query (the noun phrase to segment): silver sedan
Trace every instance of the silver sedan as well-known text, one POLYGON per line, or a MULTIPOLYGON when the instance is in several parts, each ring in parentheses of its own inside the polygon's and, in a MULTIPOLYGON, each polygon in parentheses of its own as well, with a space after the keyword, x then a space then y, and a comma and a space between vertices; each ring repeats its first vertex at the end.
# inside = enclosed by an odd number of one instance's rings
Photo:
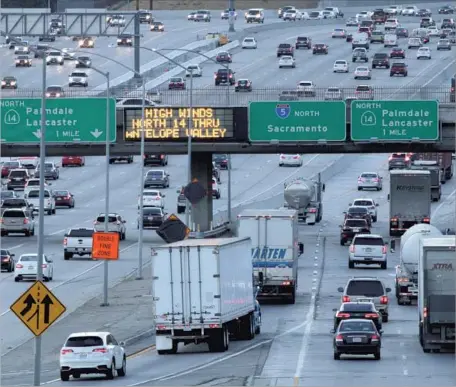
POLYGON ((374 172, 363 172, 358 178, 358 191, 360 191, 366 189, 374 189, 381 192, 382 188, 383 182, 382 178, 378 173, 374 172))

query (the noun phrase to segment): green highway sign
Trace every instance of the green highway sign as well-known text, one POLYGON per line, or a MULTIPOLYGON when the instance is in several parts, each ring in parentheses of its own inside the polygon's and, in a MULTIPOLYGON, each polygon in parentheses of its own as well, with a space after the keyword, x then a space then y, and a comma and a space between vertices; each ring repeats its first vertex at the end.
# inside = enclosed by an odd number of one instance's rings
POLYGON ((423 100, 403 100, 377 101, 355 100, 351 104, 351 139, 354 141, 370 141, 374 140, 395 142, 400 141, 410 141, 414 140, 429 141, 435 141, 439 139, 439 105, 437 101, 423 100))
MULTIPOLYGON (((106 120, 107 102, 105 98, 51 98, 46 100, 46 126, 45 139, 47 143, 67 143, 71 142, 86 143, 102 143, 106 141, 106 120)), ((42 109, 41 98, 1 98, 0 106, 1 143, 39 143, 41 136, 41 113, 42 109)), ((116 142, 116 99, 110 99, 109 104, 110 113, 109 136, 111 142, 116 142)))
POLYGON ((322 102, 306 101, 284 102, 251 102, 249 108, 249 138, 251 142, 269 142, 273 141, 284 142, 312 142, 325 141, 329 142, 346 140, 346 106, 344 101, 326 101, 322 102))

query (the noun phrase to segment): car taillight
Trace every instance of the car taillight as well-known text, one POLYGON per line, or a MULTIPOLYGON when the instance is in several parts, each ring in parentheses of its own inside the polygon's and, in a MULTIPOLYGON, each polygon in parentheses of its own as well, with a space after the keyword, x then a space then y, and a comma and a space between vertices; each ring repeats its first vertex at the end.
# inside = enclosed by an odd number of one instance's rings
POLYGON ((374 178, 373 180, 374 182, 378 182, 380 180, 378 178, 374 178))
POLYGON ((0 218, 0 224, 3 224, 4 223, 3 218, 0 218))
POLYGON ((364 182, 364 179, 360 177, 359 179, 358 177, 358 182, 364 182))
POLYGON ((427 318, 428 316, 428 312, 426 307, 424 307, 423 310, 423 318, 427 318))
POLYGON ((283 280, 282 285, 287 286, 291 285, 291 281, 284 281, 283 280))
POLYGON ((23 221, 23 224, 28 224, 29 222, 29 220, 25 218, 23 221))
POLYGON ((350 297, 348 296, 344 296, 343 295, 342 300, 343 303, 350 302, 350 297))
POLYGON ((317 209, 315 208, 310 208, 309 211, 309 213, 316 213, 317 211, 317 209))
POLYGON ((455 88, 453 87, 451 87, 451 91, 452 93, 455 92, 455 88))
POLYGON ((337 312, 336 317, 341 318, 350 318, 350 314, 348 313, 337 312))
POLYGON ((379 340, 379 336, 375 334, 371 336, 371 342, 378 342, 379 340))
POLYGON ((423 223, 428 223, 429 224, 430 223, 430 219, 428 218, 424 218, 423 221, 423 223))
POLYGON ((93 224, 98 224, 99 222, 98 221, 94 221, 93 224))
POLYGON ((63 241, 64 246, 68 245, 67 244, 68 239, 66 236, 63 241))
POLYGON ((16 268, 23 268, 23 265, 21 264, 16 264, 16 268))
POLYGON ((92 351, 93 352, 106 353, 109 351, 105 348, 97 348, 92 351))
POLYGON ((367 315, 366 313, 364 317, 367 319, 376 318, 378 318, 379 317, 377 313, 367 313, 367 315))
POLYGON ((299 156, 295 155, 297 156, 293 156, 293 159, 299 159, 299 156))
POLYGON ((214 78, 217 78, 217 73, 214 73, 214 78))
POLYGON ((388 304, 388 297, 386 296, 381 296, 380 299, 380 303, 383 304, 388 304))
POLYGON ((71 353, 73 353, 73 350, 71 349, 62 349, 61 351, 61 355, 65 355, 71 353))
POLYGON ((384 245, 382 248, 382 254, 386 254, 387 252, 387 247, 384 245))
POLYGON ((232 74, 231 75, 230 73, 229 78, 232 78, 232 74))
POLYGON ((349 249, 350 253, 355 253, 355 245, 351 244, 353 245, 350 245, 349 249))
POLYGON ((285 159, 285 157, 286 156, 282 155, 281 154, 280 159, 285 159))
POLYGON ((42 268, 47 268, 47 264, 42 264, 42 268))
POLYGON ((336 342, 343 342, 343 336, 339 334, 339 335, 336 336, 336 342))

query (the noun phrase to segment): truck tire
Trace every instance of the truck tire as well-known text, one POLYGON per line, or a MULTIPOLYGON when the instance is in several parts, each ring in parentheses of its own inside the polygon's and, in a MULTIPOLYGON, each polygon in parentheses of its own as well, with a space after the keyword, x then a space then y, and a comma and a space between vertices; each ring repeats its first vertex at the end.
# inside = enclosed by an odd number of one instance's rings
POLYGON ((381 262, 381 268, 382 270, 386 270, 387 268, 387 262, 383 262, 382 264, 381 262))
POLYGON ((229 347, 229 334, 226 325, 223 325, 222 328, 217 329, 213 329, 213 333, 212 331, 208 342, 209 350, 211 352, 225 352, 229 347))
POLYGON ((241 319, 240 330, 239 335, 241 340, 252 340, 255 336, 255 327, 253 315, 254 314, 250 313, 249 314, 245 316, 241 319))
POLYGON ((72 255, 74 254, 70 253, 65 252, 64 255, 64 260, 68 260, 72 258, 74 256, 72 255))
POLYGON ((353 262, 349 260, 348 265, 349 268, 351 269, 355 268, 354 262, 353 262))

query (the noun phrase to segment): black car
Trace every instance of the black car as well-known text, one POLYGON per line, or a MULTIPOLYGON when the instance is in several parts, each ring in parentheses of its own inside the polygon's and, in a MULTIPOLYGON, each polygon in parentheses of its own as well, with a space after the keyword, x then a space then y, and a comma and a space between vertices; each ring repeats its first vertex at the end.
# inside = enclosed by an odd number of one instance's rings
POLYGON ((441 14, 454 14, 455 10, 454 9, 451 5, 447 5, 440 8, 439 7, 438 13, 441 14))
POLYGON ((405 59, 405 50, 401 48, 397 47, 396 47, 392 49, 390 53, 390 58, 396 58, 405 59))
POLYGON ((366 219, 346 219, 341 227, 340 238, 340 245, 343 246, 348 242, 352 241, 356 234, 370 234, 370 227, 366 219))
POLYGON ((375 54, 374 54, 372 62, 372 68, 374 69, 378 67, 384 67, 387 69, 391 68, 390 67, 390 63, 389 58, 387 53, 377 53, 375 54))
POLYGON ((228 156, 225 154, 213 154, 213 158, 212 159, 216 166, 220 168, 221 169, 229 169, 229 165, 228 156))
POLYGON ((364 219, 367 221, 368 227, 371 227, 372 223, 372 219, 370 214, 366 207, 358 206, 351 206, 345 213, 344 211, 345 216, 345 220, 352 219, 364 219))
POLYGON ((217 165, 213 162, 212 175, 213 178, 216 179, 217 183, 220 184, 221 182, 221 174, 219 169, 217 165))
POLYGON ((405 153, 394 153, 389 157, 388 166, 388 170, 397 169, 406 169, 410 167, 411 161, 409 156, 405 153))
POLYGON ((92 63, 90 58, 87 56, 81 56, 77 58, 76 67, 77 68, 90 68, 92 63))
POLYGON ((417 13, 416 12, 416 16, 421 17, 431 17, 432 15, 432 14, 431 10, 427 9, 419 9, 417 13))
POLYGON ((17 80, 15 77, 11 76, 6 76, 2 78, 1 83, 1 89, 17 89, 17 80))
MULTIPOLYGON (((147 207, 143 209, 143 229, 157 229, 161 226, 165 219, 166 214, 161 208, 155 207, 147 207)), ((139 229, 140 223, 138 218, 137 228, 139 229)))
POLYGON ((311 49, 312 47, 312 39, 308 37, 303 36, 299 36, 296 41, 295 46, 296 49, 303 48, 311 49))
POLYGON ((22 189, 24 188, 29 178, 29 175, 27 170, 23 169, 14 169, 9 172, 7 184, 7 190, 22 189))
POLYGON ((231 69, 222 68, 224 69, 219 69, 215 74, 215 86, 219 86, 217 85, 224 84, 235 85, 236 81, 235 80, 234 71, 231 69))
POLYGON ((346 42, 352 42, 353 40, 353 35, 352 33, 348 33, 346 36, 346 42))
POLYGON ((165 31, 164 26, 165 25, 161 22, 152 22, 150 26, 150 31, 154 31, 163 32, 165 31))
POLYGON ((150 23, 154 21, 154 19, 151 12, 147 11, 140 11, 139 14, 139 21, 141 24, 144 23, 150 23))
POLYGON ((238 81, 237 81, 235 85, 235 92, 244 91, 252 92, 252 83, 250 80, 246 79, 242 79, 238 81))
POLYGON ((42 35, 44 36, 40 36, 39 39, 40 42, 55 42, 56 38, 55 35, 42 35))
POLYGON ((376 309, 374 303, 370 302, 345 302, 347 303, 342 303, 339 309, 333 309, 334 312, 336 312, 334 319, 334 330, 336 330, 339 325, 341 321, 345 321, 351 319, 363 319, 372 320, 379 331, 382 329, 382 318, 376 309))
POLYGON ((315 54, 328 54, 328 46, 325 44, 316 44, 313 46, 313 50, 312 53, 315 54))
POLYGON ((216 61, 219 63, 232 63, 232 57, 230 53, 226 52, 219 52, 216 57, 216 61))
POLYGON ((402 27, 398 27, 397 29, 396 27, 396 35, 398 38, 403 37, 403 38, 407 38, 409 37, 409 33, 407 28, 402 27))
POLYGON ((164 166, 168 165, 168 156, 165 154, 145 154, 144 157, 144 161, 143 159, 144 166, 153 165, 159 165, 164 166))
POLYGON ((15 254, 11 253, 9 250, 1 249, 0 251, 0 255, 1 265, 0 270, 4 270, 8 272, 13 272, 15 267, 15 262, 14 258, 15 254))
POLYGON ((124 161, 128 163, 129 164, 133 162, 133 155, 128 155, 130 156, 114 156, 110 157, 109 162, 111 164, 113 164, 117 162, 121 162, 124 161))
POLYGON ((392 77, 396 75, 401 75, 405 77, 409 76, 408 75, 408 67, 406 63, 398 62, 397 63, 393 63, 390 70, 390 77, 392 77))
POLYGON ((284 55, 294 56, 294 48, 291 44, 287 43, 280 43, 277 49, 277 57, 280 57, 284 55))
POLYGON ((372 320, 362 319, 350 319, 341 322, 336 330, 331 331, 334 335, 333 344, 334 360, 340 360, 341 354, 360 355, 374 355, 376 360, 381 360, 381 333, 384 333, 378 330, 372 320))
POLYGON ((132 35, 119 35, 117 39, 117 46, 133 46, 133 39, 132 35))

